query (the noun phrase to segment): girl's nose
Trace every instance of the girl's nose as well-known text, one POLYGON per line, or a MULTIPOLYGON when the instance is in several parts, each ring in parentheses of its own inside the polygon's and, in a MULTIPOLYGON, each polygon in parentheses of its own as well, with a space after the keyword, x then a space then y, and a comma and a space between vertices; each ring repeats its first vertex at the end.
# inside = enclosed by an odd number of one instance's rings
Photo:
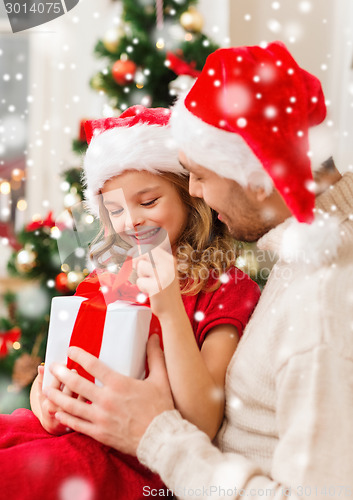
POLYGON ((141 215, 138 210, 131 210, 127 209, 126 213, 125 224, 125 230, 133 230, 138 226, 143 225, 144 221, 143 217, 141 215))

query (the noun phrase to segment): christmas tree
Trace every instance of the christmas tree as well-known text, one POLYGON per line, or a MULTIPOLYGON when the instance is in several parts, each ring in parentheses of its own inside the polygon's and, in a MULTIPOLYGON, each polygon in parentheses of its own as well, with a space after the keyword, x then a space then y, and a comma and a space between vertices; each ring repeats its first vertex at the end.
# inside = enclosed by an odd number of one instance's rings
MULTIPOLYGON (((203 18, 196 8, 197 0, 122 0, 123 9, 121 17, 114 19, 115 25, 106 32, 102 39, 97 42, 95 49, 96 56, 106 62, 106 67, 91 78, 90 84, 93 89, 106 94, 111 115, 118 115, 130 106, 137 104, 141 104, 147 107, 168 107, 172 105, 178 93, 189 88, 203 66, 208 55, 219 47, 202 32, 203 18)), ((74 150, 80 153, 85 150, 86 145, 83 128, 81 125, 79 138, 74 141, 74 150)))
MULTIPOLYGON (((122 15, 114 21, 113 25, 96 45, 94 54, 107 63, 105 69, 92 76, 90 84, 95 91, 105 92, 111 116, 117 116, 128 107, 135 104, 155 107, 160 106, 167 107, 171 105, 180 91, 186 91, 201 70, 208 55, 219 47, 202 33, 203 18, 196 8, 197 0, 122 0, 122 15)), ((90 272, 87 266, 87 252, 89 241, 82 245, 78 244, 64 259, 57 248, 73 240, 71 227, 60 226, 50 212, 46 217, 28 224, 17 236, 17 245, 8 264, 9 274, 33 282, 34 286, 15 294, 7 293, 5 297, 8 310, 8 317, 0 319, 0 370, 3 382, 7 386, 0 398, 0 412, 10 411, 17 406, 29 406, 28 390, 36 374, 38 365, 44 358, 49 320, 50 303, 53 296, 72 294, 81 280, 90 272)), ((71 213, 75 205, 82 200, 81 172, 79 168, 72 168, 65 172, 61 187, 64 192, 64 206, 71 213)), ((93 235, 98 232, 91 216, 81 213, 75 216, 75 223, 82 226, 80 232, 93 235)), ((86 150, 86 144, 82 119, 79 137, 73 141, 73 150, 81 154, 86 150)))

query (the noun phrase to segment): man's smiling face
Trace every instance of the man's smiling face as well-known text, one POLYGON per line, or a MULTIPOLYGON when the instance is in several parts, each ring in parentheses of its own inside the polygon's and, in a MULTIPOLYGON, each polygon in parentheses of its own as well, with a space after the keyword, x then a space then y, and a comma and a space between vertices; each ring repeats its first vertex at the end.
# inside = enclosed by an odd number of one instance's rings
POLYGON ((252 242, 257 240, 267 232, 291 214, 276 190, 269 196, 264 195, 263 190, 254 190, 240 186, 236 181, 222 177, 191 160, 182 151, 178 154, 181 165, 190 172, 189 191, 192 196, 204 199, 206 203, 218 213, 218 218, 226 224, 232 236, 239 240, 252 242))

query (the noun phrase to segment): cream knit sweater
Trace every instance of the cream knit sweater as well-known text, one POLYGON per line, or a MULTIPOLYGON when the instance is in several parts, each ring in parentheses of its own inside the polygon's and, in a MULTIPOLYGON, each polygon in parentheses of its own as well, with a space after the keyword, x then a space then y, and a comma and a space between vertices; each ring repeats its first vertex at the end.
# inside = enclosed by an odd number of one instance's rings
MULTIPOLYGON (((272 230, 259 241, 260 247, 278 252, 280 258, 273 270, 257 307, 238 346, 227 372, 225 420, 216 440, 217 447, 210 442, 207 436, 181 417, 177 411, 165 412, 151 423, 139 445, 138 457, 141 462, 157 473, 178 498, 234 498, 238 497, 261 498, 353 498, 353 173, 346 173, 342 179, 317 199, 318 219, 322 211, 332 214, 339 223, 339 231, 328 232, 327 226, 318 223, 325 236, 320 255, 316 252, 313 261, 310 252, 310 244, 318 243, 316 234, 308 232, 306 243, 310 253, 303 253, 292 263, 286 262, 281 255, 286 237, 298 226, 309 227, 289 220, 272 230)), ((153 493, 144 489, 144 497, 153 493)))

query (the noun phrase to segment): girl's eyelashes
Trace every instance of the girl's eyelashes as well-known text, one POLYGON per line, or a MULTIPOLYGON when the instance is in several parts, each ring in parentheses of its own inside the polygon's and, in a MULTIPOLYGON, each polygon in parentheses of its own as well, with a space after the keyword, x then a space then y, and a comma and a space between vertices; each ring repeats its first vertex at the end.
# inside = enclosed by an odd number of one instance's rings
MULTIPOLYGON (((155 199, 145 202, 139 204, 144 207, 149 207, 154 205, 158 200, 158 198, 153 198, 155 199)), ((124 210, 125 209, 121 207, 121 208, 116 209, 109 212, 111 216, 118 216, 122 214, 124 210)))
POLYGON ((146 207, 151 206, 158 200, 158 198, 154 198, 156 199, 150 200, 151 201, 141 203, 141 205, 146 207))
POLYGON ((112 211, 110 211, 110 215, 113 216, 117 216, 122 214, 123 210, 123 208, 120 208, 112 211))

